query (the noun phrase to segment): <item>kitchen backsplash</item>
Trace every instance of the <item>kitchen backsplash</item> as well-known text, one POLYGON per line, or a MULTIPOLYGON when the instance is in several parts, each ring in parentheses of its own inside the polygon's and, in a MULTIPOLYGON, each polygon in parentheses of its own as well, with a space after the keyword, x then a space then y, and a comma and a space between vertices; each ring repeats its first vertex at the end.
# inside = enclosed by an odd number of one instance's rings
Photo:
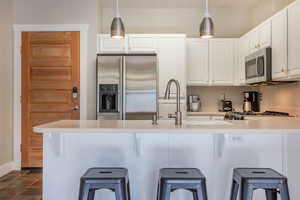
POLYGON ((237 86, 188 86, 187 93, 189 95, 197 95, 200 97, 201 103, 201 107, 200 111, 203 112, 214 112, 218 111, 218 102, 225 93, 226 100, 231 100, 232 102, 233 108, 238 111, 242 111, 243 101, 243 92, 246 91, 258 91, 258 87, 244 86, 239 87, 237 86))
POLYGON ((267 110, 273 110, 285 112, 289 112, 290 114, 299 115, 300 115, 300 83, 294 83, 292 84, 288 84, 272 86, 260 86, 259 90, 263 95, 262 101, 261 104, 262 109, 267 110))

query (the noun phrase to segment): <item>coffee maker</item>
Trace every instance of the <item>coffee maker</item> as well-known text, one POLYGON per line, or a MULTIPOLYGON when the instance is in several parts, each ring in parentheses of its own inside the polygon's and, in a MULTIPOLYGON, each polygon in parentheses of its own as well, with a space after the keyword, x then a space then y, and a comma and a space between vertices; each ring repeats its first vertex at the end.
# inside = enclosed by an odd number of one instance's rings
POLYGON ((260 93, 255 91, 246 91, 245 93, 244 91, 244 95, 243 110, 245 112, 260 112, 260 93))

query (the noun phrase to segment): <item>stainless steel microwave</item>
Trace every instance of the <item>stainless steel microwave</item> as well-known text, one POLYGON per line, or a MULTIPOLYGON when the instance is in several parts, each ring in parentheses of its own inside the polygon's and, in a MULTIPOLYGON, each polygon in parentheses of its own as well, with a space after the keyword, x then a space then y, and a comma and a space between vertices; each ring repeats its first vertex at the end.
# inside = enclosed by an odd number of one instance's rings
POLYGON ((249 84, 266 83, 272 81, 272 60, 271 55, 272 57, 271 48, 269 47, 262 49, 255 52, 251 54, 245 58, 245 73, 246 83, 249 84))

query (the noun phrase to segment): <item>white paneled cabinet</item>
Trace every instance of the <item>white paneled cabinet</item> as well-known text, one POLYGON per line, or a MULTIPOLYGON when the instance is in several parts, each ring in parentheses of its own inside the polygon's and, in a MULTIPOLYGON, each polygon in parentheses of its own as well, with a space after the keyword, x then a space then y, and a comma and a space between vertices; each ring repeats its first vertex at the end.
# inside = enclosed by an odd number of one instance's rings
POLYGON ((288 49, 287 38, 288 40, 287 21, 288 20, 287 13, 287 9, 284 9, 284 10, 278 13, 273 17, 272 18, 272 77, 274 80, 279 79, 286 78, 288 74, 288 62, 287 64, 288 49))
POLYGON ((263 48, 270 46, 271 46, 271 20, 270 22, 269 20, 264 23, 260 25, 252 31, 249 34, 249 39, 250 51, 251 53, 263 48))
POLYGON ((100 34, 102 35, 98 35, 98 53, 103 52, 122 52, 127 50, 127 40, 126 36, 125 39, 114 39, 108 34, 100 34))
POLYGON ((155 51, 156 49, 156 43, 155 36, 153 35, 149 35, 141 34, 131 35, 131 33, 128 37, 128 50, 131 51, 155 51))
POLYGON ((223 38, 206 40, 204 39, 192 38, 187 40, 187 71, 188 85, 238 85, 241 83, 240 78, 240 72, 238 68, 238 39, 221 39, 223 38))
POLYGON ((300 0, 296 1, 288 7, 288 75, 292 77, 299 76, 300 76, 300 58, 299 54, 300 50, 300 28, 299 24, 300 14, 300 0))
POLYGON ((238 61, 238 66, 236 71, 237 73, 237 80, 240 86, 245 84, 245 78, 246 80, 245 73, 245 57, 249 55, 250 53, 249 40, 249 36, 247 35, 245 35, 239 39, 239 43, 238 56, 239 56, 238 61))
MULTIPOLYGON (((177 35, 179 36, 173 35, 175 36, 158 36, 157 41, 158 67, 159 65, 159 97, 164 97, 164 95, 167 83, 170 79, 175 79, 179 81, 181 88, 181 96, 184 97, 186 96, 186 73, 185 44, 185 39, 186 39, 184 35, 177 35)), ((171 92, 171 96, 175 96, 176 88, 172 85, 171 92)))
POLYGON ((209 41, 204 39, 200 39, 190 38, 192 39, 187 39, 187 70, 188 84, 191 85, 208 85, 209 83, 209 55, 208 51, 209 47, 209 41))
POLYGON ((215 85, 233 85, 235 82, 235 78, 234 74, 235 74, 236 59, 235 55, 236 41, 235 39, 211 39, 209 42, 209 58, 210 82, 215 85))

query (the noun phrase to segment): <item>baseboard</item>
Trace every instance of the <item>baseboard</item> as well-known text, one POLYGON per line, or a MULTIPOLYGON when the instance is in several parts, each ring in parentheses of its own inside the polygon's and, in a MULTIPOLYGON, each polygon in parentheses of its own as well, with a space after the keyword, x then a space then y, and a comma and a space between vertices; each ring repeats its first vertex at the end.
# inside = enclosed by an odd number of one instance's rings
POLYGON ((12 169, 13 171, 15 167, 14 166, 14 162, 9 162, 7 163, 6 163, 2 165, 0 165, 0 177, 1 177, 6 174, 12 171, 12 169))

